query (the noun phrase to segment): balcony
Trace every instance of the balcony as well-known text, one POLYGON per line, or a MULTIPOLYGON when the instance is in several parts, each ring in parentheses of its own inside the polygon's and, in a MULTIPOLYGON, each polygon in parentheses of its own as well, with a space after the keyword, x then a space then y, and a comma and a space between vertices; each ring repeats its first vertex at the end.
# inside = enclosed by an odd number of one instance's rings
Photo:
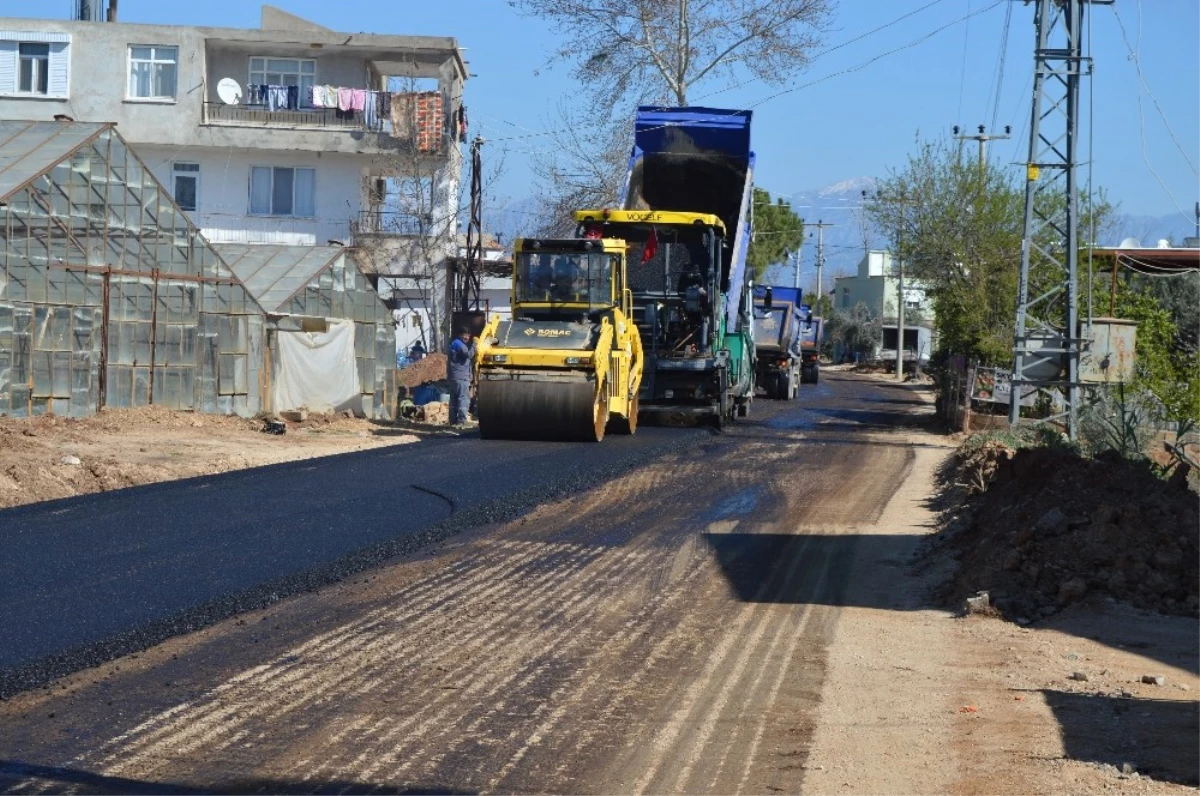
POLYGON ((418 215, 393 211, 371 210, 362 210, 357 219, 351 220, 351 232, 355 235, 373 235, 420 236, 429 234, 431 230, 431 220, 418 215))
MULTIPOLYGON (((266 106, 244 105, 230 105, 219 102, 203 102, 203 124, 243 127, 292 128, 339 130, 368 130, 363 112, 358 111, 343 112, 330 108, 304 108, 297 110, 270 110, 266 106)), ((375 132, 383 132, 383 124, 380 120, 374 127, 375 132)))

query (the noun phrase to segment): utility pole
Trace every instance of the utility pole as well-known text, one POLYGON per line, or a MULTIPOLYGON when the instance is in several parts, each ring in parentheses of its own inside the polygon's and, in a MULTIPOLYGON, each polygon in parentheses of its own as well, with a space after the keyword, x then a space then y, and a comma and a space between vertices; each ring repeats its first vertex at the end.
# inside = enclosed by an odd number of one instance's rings
POLYGON ((833 223, 828 223, 818 220, 817 224, 813 225, 817 228, 818 233, 817 266, 817 306, 814 308, 816 312, 821 312, 820 305, 820 300, 823 295, 823 268, 825 260, 823 245, 823 228, 835 226, 833 223))
POLYGON ((972 135, 960 134, 960 127, 956 124, 952 129, 955 138, 962 141, 969 140, 975 140, 978 144, 978 162, 981 170, 987 162, 987 157, 986 152, 987 142, 994 140, 1005 140, 1011 138, 1011 125, 1005 125, 1005 135, 991 134, 987 134, 985 125, 978 125, 978 134, 972 135))
POLYGON ((898 293, 897 310, 897 345, 896 380, 900 382, 904 381, 903 363, 905 320, 905 302, 903 256, 903 232, 904 226, 902 221, 897 234, 898 293))
POLYGON ((1009 421, 1012 426, 1019 424, 1021 397, 1030 388, 1059 390, 1065 400, 1065 410, 1041 422, 1065 419, 1070 440, 1077 440, 1081 390, 1078 376, 1081 345, 1078 312, 1078 183, 1076 177, 1081 76, 1091 73, 1091 59, 1083 57, 1084 9, 1087 4, 1111 4, 1111 0, 1035 0, 1036 45, 1032 108, 1026 175, 1025 216, 1016 318, 1009 421))
MULTIPOLYGON (((896 381, 903 381, 904 376, 903 369, 904 335, 905 305, 903 261, 902 253, 904 238, 904 228, 906 221, 906 210, 909 205, 917 204, 916 199, 909 199, 903 193, 892 199, 899 206, 901 215, 897 229, 897 243, 895 256, 897 265, 898 284, 897 289, 897 337, 896 360, 896 381)), ((868 197, 864 189, 861 193, 865 204, 868 197)), ((884 310, 884 305, 881 299, 881 317, 884 310)), ((876 197, 882 199, 881 195, 877 192, 876 197)))
MULTIPOLYGON (((794 254, 794 272, 793 287, 800 288, 800 277, 801 255, 803 244, 803 232, 794 254)), ((801 221, 801 228, 803 231, 804 225, 803 218, 801 221)))

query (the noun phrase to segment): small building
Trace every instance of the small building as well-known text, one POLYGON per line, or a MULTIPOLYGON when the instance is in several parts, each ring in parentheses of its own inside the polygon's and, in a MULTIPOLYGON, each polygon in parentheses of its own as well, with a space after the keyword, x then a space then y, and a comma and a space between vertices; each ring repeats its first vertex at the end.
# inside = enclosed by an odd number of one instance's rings
POLYGON ((53 414, 80 417, 104 407, 132 407, 153 403, 177 409, 252 415, 262 409, 264 314, 258 303, 110 123, 0 121, 0 384, 0 414, 18 416, 53 414))
MULTIPOLYGON (((864 304, 874 316, 882 319, 883 337, 873 354, 876 359, 895 360, 897 342, 899 286, 899 270, 890 252, 882 250, 868 250, 860 261, 856 275, 836 278, 832 296, 834 311, 847 313, 860 303, 864 304)), ((927 362, 935 342, 935 319, 934 310, 925 285, 918 280, 906 278, 904 282, 904 300, 905 322, 904 344, 905 358, 927 362)), ((835 345, 834 360, 843 358, 844 353, 835 345)))
POLYGON ((271 375, 266 408, 275 412, 304 408, 315 411, 349 411, 377 418, 389 417, 394 385, 394 322, 391 314, 346 248, 338 246, 297 246, 254 244, 213 244, 215 248, 266 312, 266 371, 271 375))

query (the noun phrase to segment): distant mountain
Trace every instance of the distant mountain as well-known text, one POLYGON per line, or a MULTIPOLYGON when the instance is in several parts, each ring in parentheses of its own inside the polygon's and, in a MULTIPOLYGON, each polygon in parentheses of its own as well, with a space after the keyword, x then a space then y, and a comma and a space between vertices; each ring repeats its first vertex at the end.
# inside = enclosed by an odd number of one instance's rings
MULTIPOLYGON (((884 242, 868 232, 864 233, 863 219, 860 210, 864 190, 869 193, 875 189, 876 181, 870 177, 853 177, 821 187, 799 191, 783 197, 806 222, 806 233, 801 255, 801 284, 808 289, 815 288, 815 281, 818 235, 816 224, 820 222, 834 225, 824 228, 825 269, 823 277, 825 293, 832 290, 834 277, 853 274, 863 255, 865 233, 870 247, 878 248, 884 246, 884 242)), ((792 284, 794 276, 794 265, 790 263, 769 270, 766 280, 778 284, 792 284)))

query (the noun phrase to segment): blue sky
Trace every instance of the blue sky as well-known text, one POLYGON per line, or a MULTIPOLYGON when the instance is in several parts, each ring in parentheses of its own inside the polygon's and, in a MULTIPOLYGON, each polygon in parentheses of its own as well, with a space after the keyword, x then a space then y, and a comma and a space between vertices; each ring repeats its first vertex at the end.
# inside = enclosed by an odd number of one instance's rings
MULTIPOLYGON (((915 11, 885 29, 816 58, 809 68, 776 86, 755 82, 730 90, 724 77, 695 87, 690 98, 695 104, 754 108, 754 146, 758 155, 757 184, 783 196, 856 177, 881 175, 905 162, 917 136, 949 136, 954 123, 973 131, 978 124, 1012 125, 1013 139, 992 143, 994 159, 1005 164, 1022 161, 1026 150, 1032 70, 1033 8, 1015 0, 841 0, 823 47, 833 47, 915 11), (1012 6, 1003 83, 998 105, 993 97, 1006 8, 1012 6)), ((1105 187, 1124 213, 1175 216, 1185 224, 1200 194, 1195 168, 1200 167, 1200 5, 1194 0, 1117 0, 1116 6, 1097 6, 1093 12, 1095 184, 1105 187), (1118 14, 1139 57, 1145 83, 1163 111, 1162 116, 1142 86, 1116 20, 1118 14)), ((576 90, 564 65, 546 66, 558 37, 539 20, 520 17, 500 0, 335 0, 277 0, 278 7, 340 31, 455 36, 463 47, 474 77, 466 85, 471 124, 491 142, 484 151, 491 160, 505 150, 505 169, 489 205, 530 195, 527 156, 549 140, 539 135, 550 124, 556 104, 576 90)), ((259 5, 243 0, 206 0, 202 3, 120 0, 120 18, 128 22, 258 27, 259 5)), ((10 3, 0 4, 1 14, 68 14, 69 0, 10 3)))

